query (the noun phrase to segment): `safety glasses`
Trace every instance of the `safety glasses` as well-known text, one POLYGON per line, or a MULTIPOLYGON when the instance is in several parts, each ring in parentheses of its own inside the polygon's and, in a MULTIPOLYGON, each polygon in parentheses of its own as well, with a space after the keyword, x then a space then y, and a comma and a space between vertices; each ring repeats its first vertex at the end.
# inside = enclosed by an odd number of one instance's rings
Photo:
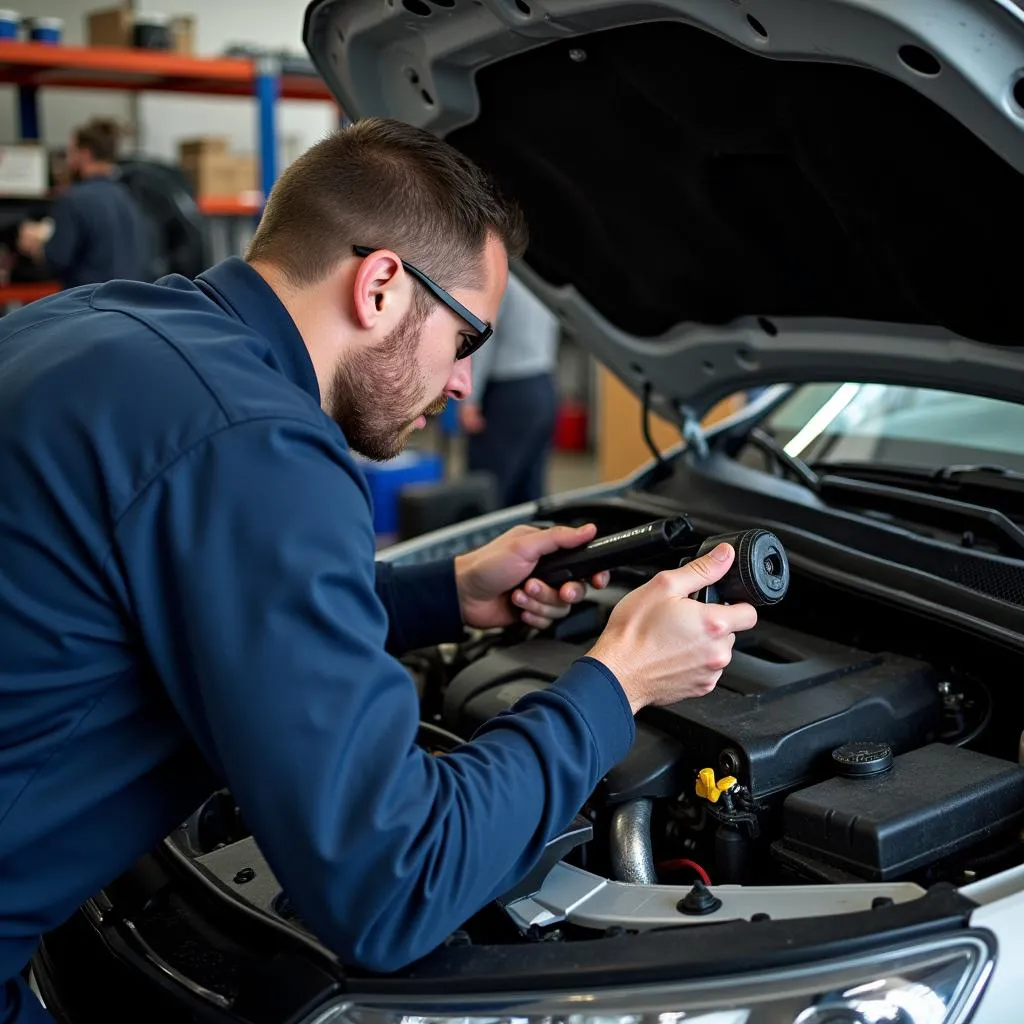
MULTIPOLYGON (((463 332, 462 339, 456 354, 456 359, 461 360, 470 356, 480 348, 491 336, 493 332, 492 325, 476 316, 444 289, 423 272, 411 264, 403 261, 403 265, 407 272, 421 284, 436 298, 451 310, 472 328, 472 332, 463 332)), ((377 250, 370 247, 353 246, 355 255, 365 258, 377 250)))

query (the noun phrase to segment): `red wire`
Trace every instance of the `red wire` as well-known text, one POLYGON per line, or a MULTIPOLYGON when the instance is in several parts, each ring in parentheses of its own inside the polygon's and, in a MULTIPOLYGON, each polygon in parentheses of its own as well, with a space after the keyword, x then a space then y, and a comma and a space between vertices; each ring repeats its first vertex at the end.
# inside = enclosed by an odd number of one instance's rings
POLYGON ((696 872, 703 882, 707 885, 712 885, 711 880, 704 868, 694 861, 687 859, 677 859, 664 862, 657 865, 657 871, 671 871, 685 868, 689 868, 696 872))

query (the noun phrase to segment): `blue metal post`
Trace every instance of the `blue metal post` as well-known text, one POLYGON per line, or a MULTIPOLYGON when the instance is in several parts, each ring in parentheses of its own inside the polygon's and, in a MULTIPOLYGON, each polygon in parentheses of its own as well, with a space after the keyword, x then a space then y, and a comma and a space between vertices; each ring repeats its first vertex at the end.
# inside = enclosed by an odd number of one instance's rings
POLYGON ((279 63, 272 58, 262 57, 257 61, 255 86, 258 111, 258 139, 261 188, 265 199, 269 195, 277 176, 277 145, 276 112, 280 89, 279 63))
POLYGON ((25 141, 37 141, 40 137, 40 128, 38 112, 38 88, 34 85, 23 85, 18 87, 20 138, 25 141))

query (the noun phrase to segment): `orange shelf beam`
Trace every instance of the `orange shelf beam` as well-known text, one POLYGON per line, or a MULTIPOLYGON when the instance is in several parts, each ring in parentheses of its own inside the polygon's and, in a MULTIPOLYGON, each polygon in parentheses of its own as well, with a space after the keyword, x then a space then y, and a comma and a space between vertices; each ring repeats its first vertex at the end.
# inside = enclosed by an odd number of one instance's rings
POLYGON ((262 203, 255 200, 233 196, 204 196, 197 199, 197 204, 201 212, 208 216, 256 216, 261 212, 262 203))
POLYGON ((57 282, 32 282, 30 283, 20 283, 0 286, 0 306, 12 303, 28 303, 58 292, 62 289, 57 282))
MULTIPOLYGON (((255 61, 243 58, 218 58, 196 57, 164 52, 104 47, 79 47, 16 41, 0 41, 0 82, 19 85, 33 85, 51 88, 86 88, 175 92, 248 97, 253 96, 256 71, 255 61)), ((282 75, 281 98, 289 99, 331 100, 332 96, 323 81, 313 76, 282 75)))

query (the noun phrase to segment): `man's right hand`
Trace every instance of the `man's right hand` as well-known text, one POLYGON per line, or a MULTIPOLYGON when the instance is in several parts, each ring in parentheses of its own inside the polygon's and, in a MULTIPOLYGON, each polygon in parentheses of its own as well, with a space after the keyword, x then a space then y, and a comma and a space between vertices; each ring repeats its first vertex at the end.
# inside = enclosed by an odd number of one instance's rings
POLYGON ((707 554, 678 569, 665 571, 621 600, 611 614, 606 627, 588 654, 613 672, 623 688, 634 714, 646 705, 668 705, 686 698, 703 696, 713 690, 731 659, 736 632, 752 628, 757 623, 757 611, 749 604, 703 604, 690 597, 700 589, 721 579, 731 567, 736 552, 724 543, 707 554))

